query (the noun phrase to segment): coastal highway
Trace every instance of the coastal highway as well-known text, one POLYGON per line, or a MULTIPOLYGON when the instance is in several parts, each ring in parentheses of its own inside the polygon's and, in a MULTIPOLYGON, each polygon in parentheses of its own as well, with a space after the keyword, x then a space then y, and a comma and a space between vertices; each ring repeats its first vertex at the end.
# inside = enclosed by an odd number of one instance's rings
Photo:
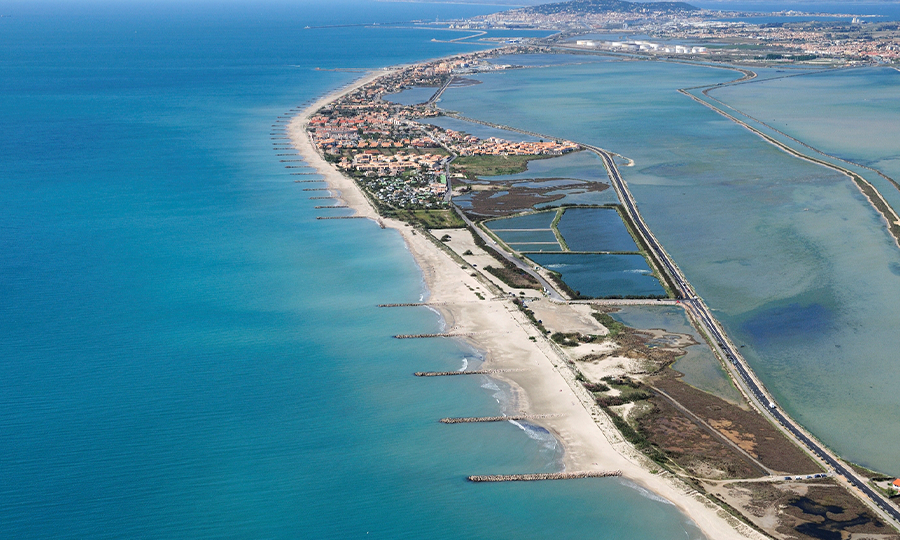
POLYGON ((759 410, 783 427, 787 435, 807 448, 838 475, 843 476, 851 486, 855 487, 879 509, 882 516, 893 522, 894 527, 900 526, 900 510, 868 485, 867 481, 810 436, 776 406, 774 400, 755 377, 746 362, 714 320, 709 309, 695 293, 686 279, 646 226, 637 210, 636 205, 614 162, 611 154, 601 148, 585 145, 604 160, 611 181, 625 209, 657 261, 665 267, 665 271, 669 274, 681 300, 694 317, 703 327, 714 342, 713 346, 731 363, 741 385, 745 388, 759 410))
MULTIPOLYGON (((504 249, 494 249, 494 251, 502 256, 518 268, 536 279, 547 292, 548 297, 552 300, 562 302, 566 301, 550 283, 527 264, 514 256, 504 249)), ((488 246, 495 246, 496 242, 492 238, 473 223, 460 208, 454 206, 455 211, 460 216, 474 233, 479 235, 488 246)))

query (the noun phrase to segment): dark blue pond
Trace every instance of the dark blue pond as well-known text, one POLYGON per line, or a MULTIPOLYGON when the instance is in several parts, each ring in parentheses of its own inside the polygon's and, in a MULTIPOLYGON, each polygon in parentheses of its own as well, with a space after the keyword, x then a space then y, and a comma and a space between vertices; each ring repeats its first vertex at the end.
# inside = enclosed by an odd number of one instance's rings
POLYGON ((571 251, 599 251, 636 252, 638 249, 617 211, 612 208, 578 208, 566 210, 557 226, 560 233, 571 251))
POLYGON ((653 296, 666 294, 657 278, 653 276, 645 259, 640 255, 631 255, 546 253, 528 255, 534 262, 550 270, 560 273, 564 282, 573 290, 579 292, 581 296, 598 298, 614 296, 653 296))

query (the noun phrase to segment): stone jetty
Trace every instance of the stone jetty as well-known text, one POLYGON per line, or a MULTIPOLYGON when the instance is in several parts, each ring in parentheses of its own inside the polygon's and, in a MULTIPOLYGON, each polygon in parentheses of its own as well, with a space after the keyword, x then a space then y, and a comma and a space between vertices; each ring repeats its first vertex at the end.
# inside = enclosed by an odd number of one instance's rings
POLYGON ((394 338, 401 339, 433 338, 438 337, 470 337, 474 335, 473 333, 432 333, 428 334, 402 334, 393 336, 394 338))
POLYGON ((559 414, 545 414, 543 415, 527 415, 505 416, 483 417, 468 417, 444 418, 440 419, 440 422, 446 424, 473 423, 490 422, 512 421, 527 420, 536 420, 563 416, 559 414))
POLYGON ((349 206, 347 205, 319 205, 314 207, 314 209, 332 209, 349 208, 349 206))
POLYGON ((427 303, 419 302, 414 303, 394 303, 380 304, 376 306, 380 308, 393 307, 414 307, 430 305, 441 305, 446 304, 443 302, 427 303))
POLYGON ((315 218, 318 220, 342 219, 367 219, 367 216, 354 215, 352 216, 319 216, 315 218))
POLYGON ((303 191, 331 191, 331 189, 329 188, 304 188, 303 191))
POLYGON ((332 196, 315 196, 313 197, 309 197, 310 200, 314 200, 331 199, 336 198, 332 196))
POLYGON ((573 472, 548 473, 526 474, 502 475, 474 475, 467 478, 470 482, 498 482, 521 481, 560 480, 588 478, 593 478, 616 477, 622 476, 622 471, 595 471, 573 472))
POLYGON ((524 371, 524 369, 489 369, 485 370, 455 371, 429 372, 415 372, 414 375, 418 377, 454 376, 461 375, 487 375, 500 373, 524 371))

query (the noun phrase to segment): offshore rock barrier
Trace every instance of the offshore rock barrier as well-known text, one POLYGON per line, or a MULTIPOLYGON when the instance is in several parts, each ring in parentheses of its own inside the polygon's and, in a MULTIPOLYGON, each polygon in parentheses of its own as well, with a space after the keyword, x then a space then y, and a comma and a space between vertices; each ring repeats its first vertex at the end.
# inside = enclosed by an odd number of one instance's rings
MULTIPOLYGON (((525 371, 522 369, 489 369, 485 370, 455 371, 429 372, 415 372, 414 375, 418 377, 454 376, 459 375, 487 375, 499 373, 525 371)), ((504 417, 508 419, 511 417, 504 417)))
POLYGON ((431 338, 440 337, 470 337, 474 335, 473 333, 433 333, 429 334, 402 334, 393 336, 394 338, 401 339, 431 338))
POLYGON ((550 418, 561 417, 561 414, 545 414, 543 415, 526 415, 506 416, 484 417, 472 417, 444 418, 440 419, 440 422, 446 424, 473 423, 490 422, 512 421, 527 420, 536 420, 550 418))
POLYGON ((379 304, 376 306, 380 308, 393 307, 413 307, 433 305, 444 305, 444 302, 430 302, 426 303, 422 302, 418 302, 416 303, 397 303, 379 304))
POLYGON ((593 478, 616 477, 622 476, 622 471, 596 471, 574 472, 549 473, 527 474, 501 475, 474 475, 467 478, 470 482, 497 482, 520 481, 560 480, 587 478, 593 478))

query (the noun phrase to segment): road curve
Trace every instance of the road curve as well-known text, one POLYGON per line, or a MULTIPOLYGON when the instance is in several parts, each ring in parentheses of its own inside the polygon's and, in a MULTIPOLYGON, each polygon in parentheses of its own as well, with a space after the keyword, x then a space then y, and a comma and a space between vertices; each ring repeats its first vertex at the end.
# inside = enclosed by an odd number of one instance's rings
MULTIPOLYGON (((553 301, 564 302, 567 300, 556 290, 554 286, 527 264, 514 256, 503 249, 495 249, 495 251, 518 268, 536 279, 547 292, 548 297, 553 301)), ((459 207, 453 206, 457 213, 475 234, 478 234, 487 245, 496 245, 496 242, 487 234, 472 222, 459 207)))
POLYGON ((714 341, 713 345, 731 364, 741 383, 750 395, 756 408, 780 425, 789 437, 804 446, 869 499, 881 512, 883 517, 893 521, 894 528, 900 526, 900 511, 883 496, 870 487, 865 479, 833 454, 778 408, 774 400, 755 376, 745 359, 741 356, 714 319, 709 309, 695 293, 689 283, 652 234, 640 216, 633 198, 619 172, 610 153, 598 147, 583 145, 599 155, 606 165, 609 177, 625 209, 648 247, 670 275, 680 297, 687 308, 714 341))

